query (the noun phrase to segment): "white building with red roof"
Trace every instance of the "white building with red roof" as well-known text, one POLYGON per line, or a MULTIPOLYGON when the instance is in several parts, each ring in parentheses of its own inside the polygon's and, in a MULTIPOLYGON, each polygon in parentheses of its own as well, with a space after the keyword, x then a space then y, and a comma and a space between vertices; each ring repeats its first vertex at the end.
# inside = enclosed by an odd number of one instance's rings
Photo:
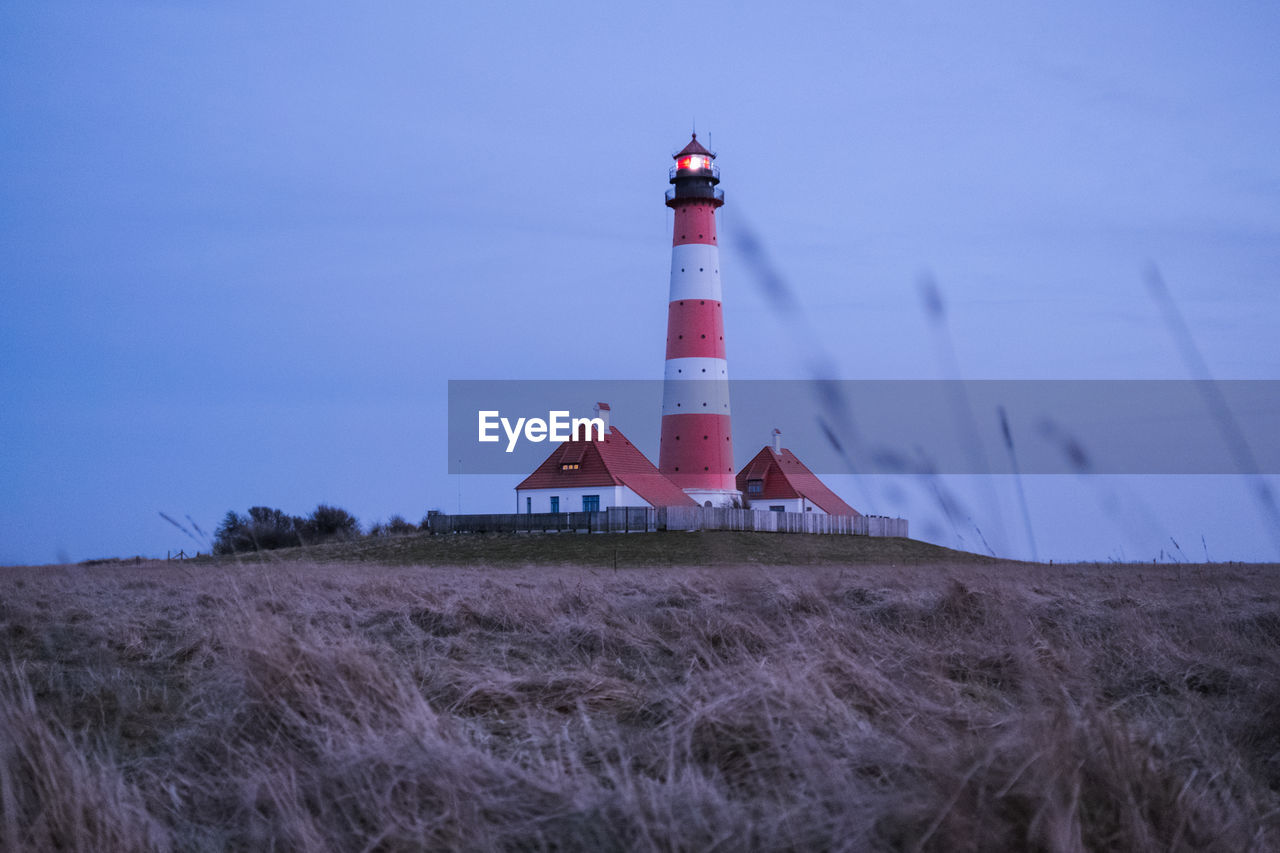
POLYGON ((516 486, 518 511, 524 513, 600 511, 613 507, 695 506, 696 502, 679 487, 661 473, 623 433, 609 423, 610 410, 607 404, 597 403, 595 414, 604 421, 604 437, 599 440, 570 440, 559 445, 534 472, 516 486))
POLYGON ((782 512, 814 512, 823 514, 856 516, 861 515, 831 490, 789 450, 781 446, 781 431, 774 429, 772 445, 767 445, 738 473, 736 484, 743 494, 749 508, 782 512))

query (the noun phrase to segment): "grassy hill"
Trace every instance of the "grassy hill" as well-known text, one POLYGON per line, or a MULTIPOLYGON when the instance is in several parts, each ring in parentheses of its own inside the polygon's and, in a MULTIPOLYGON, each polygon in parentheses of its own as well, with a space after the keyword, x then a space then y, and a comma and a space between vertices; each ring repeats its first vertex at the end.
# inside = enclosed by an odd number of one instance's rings
POLYGON ((995 558, 958 551, 911 539, 718 531, 633 534, 461 534, 434 536, 422 534, 373 538, 225 558, 232 561, 308 561, 322 563, 374 563, 386 565, 518 566, 535 565, 573 565, 601 567, 788 565, 914 565, 934 563, 996 563, 995 558))
POLYGON ((710 533, 374 540, 248 561, 0 569, 0 850, 921 850, 1280 850, 1280 571, 1264 566, 1052 566, 987 561, 905 540, 710 533), (605 562, 615 546, 630 559, 682 560, 715 566, 634 571, 512 564, 549 558, 605 562), (394 561, 482 562, 506 568, 380 565, 394 561), (761 561, 838 561, 854 565, 770 568, 761 561))

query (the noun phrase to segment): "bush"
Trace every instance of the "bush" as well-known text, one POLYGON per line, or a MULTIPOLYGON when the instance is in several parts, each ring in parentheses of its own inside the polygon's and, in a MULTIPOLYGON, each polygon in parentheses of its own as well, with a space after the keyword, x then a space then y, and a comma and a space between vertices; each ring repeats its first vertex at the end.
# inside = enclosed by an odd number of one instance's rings
MULTIPOLYGON (((321 504, 306 518, 291 516, 278 509, 259 506, 249 508, 247 517, 230 510, 216 529, 213 550, 213 554, 226 555, 322 543, 327 541, 352 539, 361 535, 358 520, 343 508, 321 504)), ((389 522, 388 532, 412 532, 415 528, 397 515, 389 522)))
POLYGON ((373 523, 367 534, 372 537, 396 536, 418 532, 418 528, 399 515, 394 515, 385 523, 381 522, 373 523))
POLYGON ((393 515, 387 523, 387 530, 393 535, 399 535, 417 532, 418 528, 399 515, 393 515))
POLYGON ((360 532, 358 520, 344 509, 323 504, 320 504, 305 521, 301 522, 299 529, 306 544, 315 544, 326 541, 351 539, 359 536, 360 532))
POLYGON ((248 547, 241 547, 247 539, 247 519, 239 515, 234 511, 228 511, 215 530, 215 536, 212 548, 213 553, 217 555, 224 555, 233 554, 240 550, 248 550, 248 547))
POLYGON ((279 509, 258 506, 249 508, 248 516, 242 516, 232 511, 228 512, 216 530, 213 548, 214 553, 223 555, 296 546, 300 544, 299 531, 303 523, 301 519, 286 514, 279 509))

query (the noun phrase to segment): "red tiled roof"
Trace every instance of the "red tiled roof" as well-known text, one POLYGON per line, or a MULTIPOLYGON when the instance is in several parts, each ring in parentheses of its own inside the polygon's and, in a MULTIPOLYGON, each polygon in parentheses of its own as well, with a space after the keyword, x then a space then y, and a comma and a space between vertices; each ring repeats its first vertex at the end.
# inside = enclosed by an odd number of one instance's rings
POLYGON ((698 142, 696 137, 696 133, 693 133, 691 141, 679 152, 673 156, 673 159, 677 159, 683 156, 696 154, 715 157, 712 153, 698 142))
POLYGON ((539 467, 517 486, 517 490, 570 488, 625 485, 652 506, 670 506, 697 505, 694 501, 666 477, 615 427, 611 427, 604 439, 599 441, 578 440, 565 442, 555 449, 539 467), (579 464, 579 468, 567 471, 561 470, 561 465, 566 462, 579 464))
MULTIPOLYGON (((769 470, 774 464, 771 456, 766 456, 762 454, 758 454, 749 464, 746 469, 745 480, 764 480, 769 470)), ((780 479, 779 484, 785 483, 785 479, 780 479)), ((741 471, 739 477, 742 477, 741 471)))
POLYGON ((751 501, 757 502, 772 499, 793 499, 803 497, 829 514, 859 516, 858 512, 833 492, 790 451, 784 447, 780 454, 767 445, 745 466, 738 472, 735 486, 751 501), (762 480, 762 491, 754 494, 748 493, 748 480, 762 480))

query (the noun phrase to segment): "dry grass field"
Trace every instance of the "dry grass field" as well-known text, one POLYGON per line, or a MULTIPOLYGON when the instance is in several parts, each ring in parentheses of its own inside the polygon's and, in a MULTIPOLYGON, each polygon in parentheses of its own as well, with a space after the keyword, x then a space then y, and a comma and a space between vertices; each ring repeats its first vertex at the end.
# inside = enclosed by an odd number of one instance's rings
POLYGON ((7 850, 1085 850, 1274 850, 1280 848, 1280 568, 1273 566, 1038 566, 985 562, 676 568, 419 566, 283 560, 0 569, 0 848, 7 850))

